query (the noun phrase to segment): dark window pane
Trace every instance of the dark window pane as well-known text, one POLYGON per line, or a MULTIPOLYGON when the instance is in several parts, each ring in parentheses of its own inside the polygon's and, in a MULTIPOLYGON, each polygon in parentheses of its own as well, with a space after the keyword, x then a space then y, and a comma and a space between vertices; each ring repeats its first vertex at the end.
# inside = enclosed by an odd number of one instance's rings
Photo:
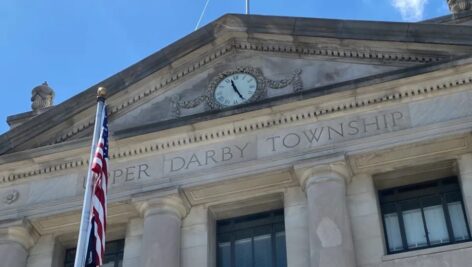
POLYGON ((272 235, 268 234, 267 235, 255 236, 254 239, 254 260, 255 266, 262 267, 272 267, 272 243, 271 236, 272 235))
POLYGON ((426 222, 428 233, 429 240, 431 245, 443 244, 444 243, 449 243, 449 238, 447 226, 442 205, 435 205, 437 206, 424 207, 424 214, 426 222))
POLYGON ((223 267, 230 267, 231 265, 231 243, 229 242, 225 242, 223 243, 219 243, 218 246, 218 256, 219 254, 218 261, 218 266, 223 267))
POLYGON ((393 252, 395 251, 399 251, 403 250, 402 238, 401 237, 400 226, 397 213, 390 213, 384 215, 385 230, 386 232, 389 251, 393 252))
POLYGON ((252 239, 250 238, 244 238, 246 239, 236 240, 235 243, 235 265, 238 267, 252 267, 252 239))
POLYGON ((464 212, 460 189, 457 177, 450 177, 444 179, 379 191, 379 198, 381 206, 388 251, 394 253, 432 246, 447 244, 471 239, 469 232, 468 224, 464 212))
POLYGON ((286 249, 285 232, 280 232, 276 233, 276 267, 285 267, 287 266, 286 253, 286 249))
POLYGON ((421 212, 421 209, 413 209, 411 210, 403 211, 402 214, 404 223, 406 239, 407 239, 408 248, 418 248, 428 246, 427 242, 425 230, 421 212))
MULTIPOLYGON (((124 245, 124 240, 118 240, 114 241, 106 242, 105 252, 104 263, 103 267, 114 267, 121 266, 120 263, 123 259, 124 245)), ((75 259, 76 248, 66 250, 65 256, 65 260, 64 267, 73 267, 75 259)))
POLYGON ((256 214, 217 222, 218 245, 217 266, 220 267, 286 267, 286 256, 284 230, 284 221, 283 210, 268 212, 260 214, 256 214))
POLYGON ((462 203, 458 201, 456 202, 448 203, 448 208, 450 219, 451 219, 451 223, 453 230, 454 239, 457 241, 461 241, 470 239, 470 237, 467 228, 465 217, 463 212, 462 203))

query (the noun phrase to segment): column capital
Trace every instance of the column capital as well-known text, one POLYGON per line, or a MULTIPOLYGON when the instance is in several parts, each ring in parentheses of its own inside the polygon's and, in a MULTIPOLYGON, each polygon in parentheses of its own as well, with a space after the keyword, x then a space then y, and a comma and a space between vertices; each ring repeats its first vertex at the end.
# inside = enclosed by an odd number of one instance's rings
POLYGON ((330 181, 337 181, 342 182, 347 184, 351 181, 352 177, 352 173, 344 157, 339 157, 332 160, 325 160, 318 162, 308 162, 297 165, 294 166, 294 171, 298 179, 303 190, 306 190, 307 187, 313 184, 330 181))
POLYGON ((187 214, 191 207, 185 197, 178 194, 171 194, 173 195, 160 196, 143 200, 136 201, 135 203, 138 210, 143 217, 146 217, 150 215, 169 213, 175 215, 180 219, 184 218, 187 214))
POLYGON ((30 223, 26 220, 16 220, 0 224, 0 243, 7 242, 15 242, 20 244, 27 250, 35 244, 39 237, 39 235, 30 223))

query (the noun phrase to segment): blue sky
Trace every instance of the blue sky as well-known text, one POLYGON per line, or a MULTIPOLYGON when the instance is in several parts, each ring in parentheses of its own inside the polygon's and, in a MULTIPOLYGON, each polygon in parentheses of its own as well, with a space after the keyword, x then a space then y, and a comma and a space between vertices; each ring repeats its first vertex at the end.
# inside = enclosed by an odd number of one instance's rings
MULTIPOLYGON (((0 133, 7 131, 8 127, 5 121, 7 116, 31 110, 30 95, 33 87, 47 80, 56 93, 55 104, 59 103, 82 91, 186 35, 194 30, 206 0, 69 0, 65 1, 57 0, 0 0, 0 76, 1 80, 0 133)), ((445 0, 251 0, 251 10, 252 14, 329 18, 365 20, 403 21, 416 21, 449 14, 445 0)), ((245 0, 210 0, 201 24, 206 24, 226 13, 245 13, 245 0)))

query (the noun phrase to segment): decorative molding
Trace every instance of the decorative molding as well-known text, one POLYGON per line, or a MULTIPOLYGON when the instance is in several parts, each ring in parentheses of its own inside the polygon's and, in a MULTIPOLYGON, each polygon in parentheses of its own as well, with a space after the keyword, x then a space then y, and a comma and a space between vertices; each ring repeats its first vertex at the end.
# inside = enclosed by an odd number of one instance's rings
POLYGON ((178 94, 168 98, 171 103, 172 112, 175 117, 180 117, 181 113, 181 109, 192 109, 204 103, 212 110, 220 109, 226 107, 223 106, 214 99, 214 93, 220 81, 229 76, 236 73, 246 73, 254 76, 257 80, 257 88, 255 94, 245 103, 249 103, 257 101, 266 97, 268 89, 280 89, 285 88, 291 85, 293 92, 298 92, 303 90, 303 83, 301 77, 300 77, 302 70, 298 69, 294 70, 290 77, 282 80, 272 80, 265 77, 261 69, 253 67, 248 66, 244 67, 237 67, 220 73, 211 80, 203 95, 188 101, 182 100, 178 94))
POLYGON ((244 199, 256 196, 261 193, 276 192, 288 187, 296 186, 297 184, 296 178, 292 176, 292 173, 287 170, 282 171, 277 171, 249 176, 240 177, 230 183, 213 182, 213 183, 202 185, 184 189, 186 195, 192 205, 196 205, 219 202, 225 202, 228 198, 235 199, 243 198, 244 199))
POLYGON ((7 192, 3 195, 3 202, 8 205, 10 205, 17 201, 19 197, 19 192, 16 190, 11 190, 7 192))
POLYGON ((190 204, 186 201, 185 197, 178 194, 173 194, 173 195, 154 198, 149 200, 145 200, 137 201, 135 205, 140 214, 144 217, 152 215, 161 214, 171 214, 176 215, 179 219, 183 219, 188 213, 190 209, 190 204))
MULTIPOLYGON (((339 101, 332 105, 327 105, 323 107, 315 106, 310 110, 304 109, 294 112, 282 112, 277 116, 272 116, 263 120, 252 120, 246 123, 242 122, 237 124, 225 125, 216 129, 203 130, 189 134, 185 134, 171 138, 166 138, 166 140, 161 142, 155 142, 151 144, 137 146, 120 152, 115 152, 110 154, 110 159, 125 158, 132 157, 148 153, 164 152, 187 146, 233 136, 272 128, 315 119, 321 120, 325 116, 334 114, 368 107, 388 103, 392 103, 409 99, 421 98, 427 95, 444 92, 446 90, 451 90, 460 86, 472 84, 472 76, 454 79, 456 80, 445 81, 401 89, 397 88, 386 94, 381 94, 371 95, 364 97, 359 95, 354 98, 350 98, 345 101, 339 101)), ((87 164, 86 158, 57 164, 55 164, 18 173, 11 173, 0 177, 0 185, 27 178, 33 176, 52 173, 66 170, 81 167, 87 164)))
POLYGON ((5 241, 16 242, 20 244, 27 250, 35 244, 39 237, 39 235, 29 221, 25 220, 19 220, 17 221, 13 221, 8 223, 4 225, 0 225, 0 242, 5 241))
MULTIPOLYGON (((369 60, 388 62, 413 63, 423 64, 435 62, 439 62, 447 58, 447 56, 432 56, 419 53, 405 53, 385 51, 379 51, 366 48, 358 49, 350 48, 346 49, 338 46, 320 45, 313 46, 307 45, 295 45, 291 43, 277 42, 279 43, 253 43, 252 40, 243 40, 231 39, 226 43, 219 47, 213 49, 192 63, 187 64, 173 74, 165 75, 161 82, 153 87, 149 88, 119 104, 111 106, 109 110, 109 117, 129 106, 133 105, 154 94, 164 87, 181 79, 214 61, 222 56, 235 51, 253 51, 269 53, 281 53, 286 54, 328 57, 352 59, 369 60)), ((63 142, 78 134, 94 125, 94 119, 90 118, 84 122, 80 122, 69 130, 49 143, 50 145, 63 142)), ((206 101, 203 98, 195 101, 206 101)))
POLYGON ((352 172, 349 165, 346 161, 344 155, 340 156, 335 156, 333 159, 329 158, 322 160, 316 159, 316 161, 311 161, 309 160, 305 163, 295 166, 294 167, 294 172, 297 177, 302 188, 304 190, 313 184, 326 182, 333 181, 340 182, 348 184, 352 179, 352 172))

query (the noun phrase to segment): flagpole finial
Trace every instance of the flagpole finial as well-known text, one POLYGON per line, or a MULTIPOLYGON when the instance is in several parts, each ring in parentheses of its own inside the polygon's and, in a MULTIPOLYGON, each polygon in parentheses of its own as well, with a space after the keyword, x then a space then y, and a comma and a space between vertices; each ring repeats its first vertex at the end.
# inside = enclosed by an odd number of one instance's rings
POLYGON ((104 87, 99 87, 97 90, 97 98, 100 99, 105 99, 106 97, 107 91, 106 93, 106 88, 104 87))

